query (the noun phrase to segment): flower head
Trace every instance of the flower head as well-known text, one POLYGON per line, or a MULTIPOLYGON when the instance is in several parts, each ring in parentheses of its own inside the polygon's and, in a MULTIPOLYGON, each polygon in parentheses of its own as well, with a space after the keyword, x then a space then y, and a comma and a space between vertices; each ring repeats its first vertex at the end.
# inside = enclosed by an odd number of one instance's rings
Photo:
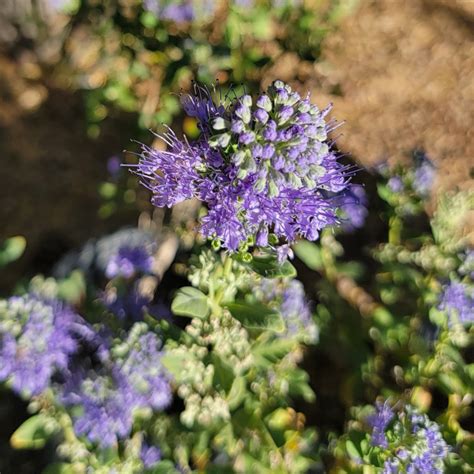
POLYGON ((428 473, 441 474, 444 470, 444 461, 449 451, 449 447, 442 437, 439 426, 412 406, 407 405, 402 410, 395 412, 386 403, 377 404, 376 413, 369 418, 369 424, 373 427, 372 438, 372 444, 383 449, 386 459, 383 468, 383 474, 389 474, 403 472, 411 474, 428 473))
POLYGON ((161 410, 167 407, 171 401, 171 390, 168 377, 160 363, 161 354, 160 349, 161 343, 156 334, 149 332, 145 323, 137 323, 132 327, 126 340, 120 344, 116 344, 106 351, 102 351, 100 365, 77 365, 62 388, 62 401, 67 406, 81 407, 81 413, 74 417, 74 429, 78 435, 85 435, 90 441, 105 447, 113 445, 130 434, 135 410, 145 408, 161 410))
POLYGON ((354 229, 362 227, 368 214, 367 203, 367 195, 363 186, 354 184, 351 184, 341 195, 341 207, 344 217, 343 226, 345 230, 350 231, 354 229))
POLYGON ((152 202, 158 207, 171 206, 181 201, 194 197, 206 204, 208 212, 201 222, 201 231, 208 237, 220 241, 225 248, 235 252, 241 244, 260 236, 259 242, 270 232, 290 243, 300 236, 313 240, 318 238, 320 230, 337 222, 337 199, 329 196, 342 191, 348 186, 347 171, 331 148, 327 135, 333 126, 325 120, 330 108, 321 111, 281 81, 276 81, 256 99, 245 94, 232 101, 228 99, 216 104, 205 88, 196 87, 195 94, 182 98, 185 112, 197 119, 201 134, 198 140, 191 142, 180 140, 170 131, 162 138, 169 144, 166 152, 144 146, 137 170, 143 182, 153 193, 152 202))
POLYGON ((106 266, 105 273, 108 278, 113 278, 119 276, 126 278, 130 278, 139 272, 146 273, 151 271, 153 264, 153 258, 147 248, 143 247, 135 247, 124 245, 117 249, 117 252, 111 256, 106 266))
POLYGON ((372 435, 371 442, 373 446, 388 447, 388 442, 385 433, 385 431, 392 420, 395 416, 393 411, 388 402, 386 401, 385 403, 377 402, 376 407, 376 412, 368 417, 368 422, 372 429, 372 435))
POLYGON ((318 329, 313 320, 312 315, 305 293, 302 283, 297 280, 283 280, 279 283, 273 279, 263 279, 260 284, 261 298, 263 302, 272 306, 279 311, 283 318, 286 328, 286 336, 299 336, 309 343, 314 343, 318 337, 318 329))
POLYGON ((154 446, 151 446, 144 442, 141 448, 141 459, 145 469, 150 469, 154 467, 161 459, 161 453, 160 449, 154 446))
POLYGON ((85 332, 81 328, 83 321, 67 306, 56 300, 45 300, 33 294, 29 294, 19 297, 13 297, 0 303, 0 380, 10 380, 12 388, 18 393, 27 393, 31 395, 38 395, 46 389, 55 374, 68 371, 69 359, 77 349, 77 342, 80 337, 86 336, 85 332))
POLYGON ((448 316, 450 324, 457 322, 464 324, 474 323, 474 287, 466 283, 456 282, 452 282, 445 287, 440 300, 439 309, 446 312, 448 316))
POLYGON ((415 191, 418 195, 422 197, 426 197, 430 194, 434 181, 436 175, 436 171, 434 166, 430 159, 422 152, 415 152, 415 168, 413 178, 413 187, 415 191))

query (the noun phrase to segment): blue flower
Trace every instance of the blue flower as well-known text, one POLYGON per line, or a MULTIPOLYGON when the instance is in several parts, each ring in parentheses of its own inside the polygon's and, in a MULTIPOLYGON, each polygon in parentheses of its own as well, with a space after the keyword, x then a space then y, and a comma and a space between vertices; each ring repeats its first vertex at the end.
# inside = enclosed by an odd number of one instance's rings
POLYGON ((141 448, 141 459, 145 469, 152 469, 161 459, 161 453, 160 449, 154 446, 151 446, 144 442, 141 448))
POLYGON ((368 417, 367 421, 372 429, 371 443, 372 445, 386 448, 388 446, 388 442, 385 433, 385 431, 390 423, 393 419, 395 415, 387 400, 383 403, 379 402, 376 403, 376 412, 372 415, 368 417))
POLYGON ((119 248, 117 252, 110 258, 105 269, 105 273, 108 278, 112 278, 120 276, 126 278, 130 278, 139 272, 148 273, 152 270, 153 262, 153 258, 145 247, 133 247, 125 245, 119 248))
POLYGON ((104 447, 112 446, 131 433, 135 410, 147 408, 157 411, 163 410, 170 404, 172 395, 168 376, 161 364, 161 342, 155 333, 150 332, 145 323, 137 323, 131 329, 126 340, 121 343, 117 342, 108 349, 102 348, 99 364, 79 364, 72 369, 72 375, 61 388, 61 400, 66 406, 81 408, 79 414, 74 415, 74 428, 77 434, 86 436, 90 441, 104 447))
POLYGON ((466 324, 474 323, 474 287, 466 283, 456 282, 453 281, 446 285, 440 298, 439 309, 442 311, 446 312, 449 319, 449 324, 457 323, 466 324))
POLYGON ((201 219, 201 231, 207 237, 218 240, 228 250, 235 251, 242 244, 270 232, 290 243, 300 236, 315 241, 322 229, 338 222, 337 214, 338 202, 337 197, 328 197, 330 193, 339 193, 348 187, 348 169, 338 162, 338 157, 331 148, 327 135, 334 127, 334 123, 325 121, 330 109, 320 110, 281 81, 277 81, 255 100, 247 94, 232 100, 226 99, 221 103, 215 103, 207 89, 196 86, 194 95, 185 96, 182 101, 186 113, 196 118, 201 132, 200 138, 193 142, 178 139, 171 130, 162 137, 168 145, 167 152, 144 146, 136 172, 142 179, 142 183, 153 192, 152 203, 158 207, 171 206, 186 199, 197 198, 207 206, 207 215, 201 219))
POLYGON ((0 310, 0 380, 9 380, 13 390, 20 394, 38 395, 48 387, 53 376, 60 373, 67 373, 70 358, 76 351, 78 347, 78 340, 83 337, 88 337, 90 331, 80 317, 73 312, 69 307, 56 300, 47 300, 33 294, 29 294, 19 297, 13 297, 1 303, 0 310))

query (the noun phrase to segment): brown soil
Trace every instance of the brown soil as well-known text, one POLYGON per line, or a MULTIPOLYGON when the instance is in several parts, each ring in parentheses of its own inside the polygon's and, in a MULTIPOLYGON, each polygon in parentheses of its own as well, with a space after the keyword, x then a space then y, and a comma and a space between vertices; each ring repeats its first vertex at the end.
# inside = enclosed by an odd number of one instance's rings
POLYGON ((11 61, 4 56, 0 56, 0 154, 2 162, 0 196, 0 242, 7 237, 20 234, 25 236, 28 244, 25 255, 15 265, 10 265, 0 278, 0 289, 6 289, 22 275, 47 270, 49 265, 66 250, 110 229, 116 228, 119 223, 100 219, 97 212, 100 205, 98 184, 107 178, 106 163, 107 158, 130 146, 130 141, 137 119, 133 117, 106 120, 98 139, 90 139, 86 132, 82 97, 62 91, 49 89, 42 81, 29 81, 24 79, 17 62, 11 61))
POLYGON ((286 54, 268 71, 267 82, 277 77, 292 81, 302 90, 309 89, 320 105, 334 102, 334 116, 345 121, 337 141, 339 147, 367 167, 384 160, 391 162, 406 161, 414 149, 423 148, 439 169, 437 187, 441 193, 448 189, 473 187, 472 175, 474 167, 474 133, 472 127, 474 120, 474 2, 445 0, 362 0, 358 9, 344 20, 336 32, 328 36, 323 44, 321 61, 315 64, 299 62, 294 54, 286 54))

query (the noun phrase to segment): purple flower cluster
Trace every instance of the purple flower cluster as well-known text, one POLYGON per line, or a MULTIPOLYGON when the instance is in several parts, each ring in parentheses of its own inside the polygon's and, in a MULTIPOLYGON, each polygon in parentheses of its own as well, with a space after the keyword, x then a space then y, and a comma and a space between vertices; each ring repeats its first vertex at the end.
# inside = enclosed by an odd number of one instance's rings
POLYGON ((460 323, 464 325, 469 324, 474 322, 474 287, 468 283, 454 282, 450 282, 450 284, 446 285, 440 299, 439 308, 441 311, 445 311, 449 319, 449 324, 460 323))
POLYGON ((309 305, 304 290, 302 283, 297 280, 284 280, 279 284, 273 279, 263 279, 260 285, 263 297, 263 302, 272 306, 276 303, 276 308, 283 317, 286 327, 286 336, 304 336, 304 340, 309 343, 314 343, 318 337, 318 329, 314 323, 309 305))
POLYGON ((201 134, 200 138, 193 142, 178 139, 171 131, 162 137, 169 146, 166 152, 144 146, 137 169, 142 181, 153 193, 152 201, 157 207, 171 206, 181 201, 195 197, 207 205, 208 211, 200 224, 204 236, 218 240, 227 250, 236 251, 240 244, 252 241, 259 246, 267 246, 269 232, 292 243, 298 235, 314 241, 322 229, 337 222, 337 198, 328 196, 348 188, 347 169, 339 163, 337 155, 331 150, 328 133, 333 126, 325 120, 330 108, 320 111, 308 98, 303 99, 287 85, 277 80, 255 100, 245 94, 232 101, 228 99, 215 103, 207 89, 196 87, 194 95, 185 96, 182 101, 186 113, 197 119, 201 134))
POLYGON ((105 270, 105 274, 108 278, 112 278, 120 276, 126 278, 130 278, 139 272, 147 273, 151 271, 153 264, 153 258, 148 250, 144 247, 121 246, 114 255, 111 256, 108 262, 105 270))
POLYGON ((341 195, 341 209, 344 217, 343 228, 347 231, 351 231, 358 228, 361 228, 364 224, 368 214, 367 204, 368 202, 365 190, 362 185, 351 184, 341 195))
POLYGON ((402 410, 395 413, 386 401, 385 403, 377 403, 375 414, 369 417, 368 421, 372 429, 371 444, 386 450, 387 457, 383 467, 383 474, 397 474, 402 471, 411 474, 419 474, 423 473, 440 474, 444 471, 444 460, 448 454, 449 447, 442 437, 439 427, 435 422, 430 421, 428 417, 409 405, 402 410))
POLYGON ((385 432, 388 426, 393 419, 395 415, 387 400, 383 403, 379 402, 376 403, 376 412, 368 417, 367 421, 372 429, 371 444, 375 446, 386 448, 388 447, 388 442, 386 437, 385 432))
POLYGON ((115 345, 107 352, 102 351, 100 367, 77 367, 63 388, 62 402, 68 406, 81 407, 81 415, 74 417, 74 428, 77 434, 86 436, 90 441, 105 447, 112 446, 120 439, 124 438, 130 434, 135 410, 145 408, 161 411, 171 403, 171 390, 168 377, 160 363, 161 353, 161 343, 156 334, 149 332, 146 324, 138 323, 130 331, 126 341, 115 345))
POLYGON ((12 389, 19 394, 38 395, 48 387, 52 378, 55 374, 67 372, 70 357, 77 350, 79 338, 88 332, 84 322, 69 307, 55 300, 46 300, 32 294, 19 297, 13 297, 0 303, 0 380, 8 380, 11 384, 12 389))

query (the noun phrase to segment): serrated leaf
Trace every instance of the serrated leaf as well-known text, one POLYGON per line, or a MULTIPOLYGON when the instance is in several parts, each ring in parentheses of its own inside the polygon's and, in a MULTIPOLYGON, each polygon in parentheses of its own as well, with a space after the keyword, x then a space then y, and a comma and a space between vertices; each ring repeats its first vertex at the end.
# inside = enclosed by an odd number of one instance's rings
POLYGON ((268 330, 278 332, 284 332, 285 326, 282 316, 278 313, 259 303, 251 304, 242 301, 228 304, 227 307, 233 316, 247 329, 268 330))
POLYGON ((51 433, 45 426, 47 421, 47 420, 43 415, 39 414, 31 417, 21 424, 13 434, 10 439, 11 446, 15 449, 40 449, 44 447, 51 433))
POLYGON ((318 271, 323 268, 323 262, 321 254, 321 250, 319 246, 311 242, 304 240, 297 242, 293 247, 293 249, 296 255, 306 266, 312 270, 318 271))
POLYGON ((206 295, 199 290, 193 287, 184 287, 177 292, 171 306, 171 310, 175 315, 191 317, 205 318, 209 313, 208 299, 206 295))
POLYGON ((0 267, 6 266, 7 264, 16 260, 21 257, 26 247, 26 239, 22 236, 14 236, 4 241, 4 242, 0 247, 0 267))

